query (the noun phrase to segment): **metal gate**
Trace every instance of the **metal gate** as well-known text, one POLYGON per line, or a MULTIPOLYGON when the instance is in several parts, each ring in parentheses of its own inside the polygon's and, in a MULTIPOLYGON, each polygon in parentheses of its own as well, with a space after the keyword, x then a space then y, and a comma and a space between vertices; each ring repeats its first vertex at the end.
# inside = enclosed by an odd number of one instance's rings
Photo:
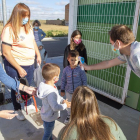
MULTIPOLYGON (((70 5, 69 28, 69 32, 68 41, 70 44, 70 37, 72 32, 76 29, 80 30, 82 33, 82 38, 83 42, 85 45, 87 50, 88 60, 88 65, 95 64, 105 60, 109 60, 114 58, 117 56, 112 52, 111 47, 111 45, 110 45, 108 32, 112 27, 113 26, 117 24, 122 24, 126 25, 132 29, 135 36, 137 35, 137 30, 138 26, 139 16, 140 0, 70 0, 70 5)), ((100 70, 88 71, 87 75, 88 83, 89 87, 93 89, 95 91, 124 105, 124 101, 127 95, 128 88, 131 70, 127 64, 121 64, 123 65, 116 66, 108 69, 100 70)))

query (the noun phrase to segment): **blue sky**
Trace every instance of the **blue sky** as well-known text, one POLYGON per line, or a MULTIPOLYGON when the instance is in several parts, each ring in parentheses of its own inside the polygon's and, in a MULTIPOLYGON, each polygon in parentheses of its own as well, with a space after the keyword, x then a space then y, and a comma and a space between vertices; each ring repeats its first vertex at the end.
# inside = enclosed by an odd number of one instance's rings
MULTIPOLYGON (((64 19, 65 15, 65 5, 69 3, 69 0, 6 0, 7 10, 7 18, 8 20, 10 13, 11 15, 12 10, 16 4, 20 2, 24 3, 29 6, 29 7, 31 11, 31 18, 32 20, 37 19, 41 20, 52 19, 58 19, 56 18, 64 19)), ((0 6, 1 8, 1 4, 0 2, 0 6)))

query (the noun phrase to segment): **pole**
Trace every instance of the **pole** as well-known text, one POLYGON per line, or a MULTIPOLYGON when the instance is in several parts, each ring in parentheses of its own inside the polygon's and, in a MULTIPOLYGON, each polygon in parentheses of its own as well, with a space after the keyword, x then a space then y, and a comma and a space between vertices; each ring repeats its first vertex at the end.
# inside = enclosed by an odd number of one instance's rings
POLYGON ((4 27, 7 21, 7 17, 6 4, 6 0, 2 0, 2 7, 3 19, 3 25, 4 27))

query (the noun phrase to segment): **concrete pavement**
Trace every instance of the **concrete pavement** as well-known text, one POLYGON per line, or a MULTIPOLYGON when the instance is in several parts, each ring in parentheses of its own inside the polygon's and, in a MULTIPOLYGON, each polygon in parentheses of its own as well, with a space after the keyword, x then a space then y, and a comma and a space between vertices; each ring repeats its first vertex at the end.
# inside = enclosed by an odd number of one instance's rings
POLYGON ((60 37, 62 38, 58 37, 54 37, 56 38, 44 38, 42 42, 46 51, 48 52, 48 57, 50 57, 63 56, 64 54, 64 50, 66 47, 68 42, 68 38, 66 37, 60 37))

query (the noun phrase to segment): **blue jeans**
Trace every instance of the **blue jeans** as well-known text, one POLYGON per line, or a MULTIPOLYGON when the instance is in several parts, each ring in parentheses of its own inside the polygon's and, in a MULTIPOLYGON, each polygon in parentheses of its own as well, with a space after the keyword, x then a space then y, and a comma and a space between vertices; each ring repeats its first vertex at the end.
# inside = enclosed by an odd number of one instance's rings
MULTIPOLYGON (((17 80, 21 79, 20 78, 20 77, 17 70, 5 59, 4 62, 5 69, 7 74, 11 77, 15 79, 16 76, 17 80)), ((34 66, 35 65, 31 65, 29 66, 21 66, 27 73, 27 75, 25 76, 27 79, 30 86, 33 78, 34 66)), ((16 101, 15 90, 11 89, 11 96, 13 104, 15 110, 21 109, 21 107, 20 103, 19 103, 16 101)), ((32 103, 31 99, 29 100, 28 101, 27 105, 30 105, 32 103)))
POLYGON ((44 135, 42 140, 53 140, 52 136, 52 132, 54 128, 55 122, 56 121, 51 122, 47 122, 43 121, 44 131, 44 135))

